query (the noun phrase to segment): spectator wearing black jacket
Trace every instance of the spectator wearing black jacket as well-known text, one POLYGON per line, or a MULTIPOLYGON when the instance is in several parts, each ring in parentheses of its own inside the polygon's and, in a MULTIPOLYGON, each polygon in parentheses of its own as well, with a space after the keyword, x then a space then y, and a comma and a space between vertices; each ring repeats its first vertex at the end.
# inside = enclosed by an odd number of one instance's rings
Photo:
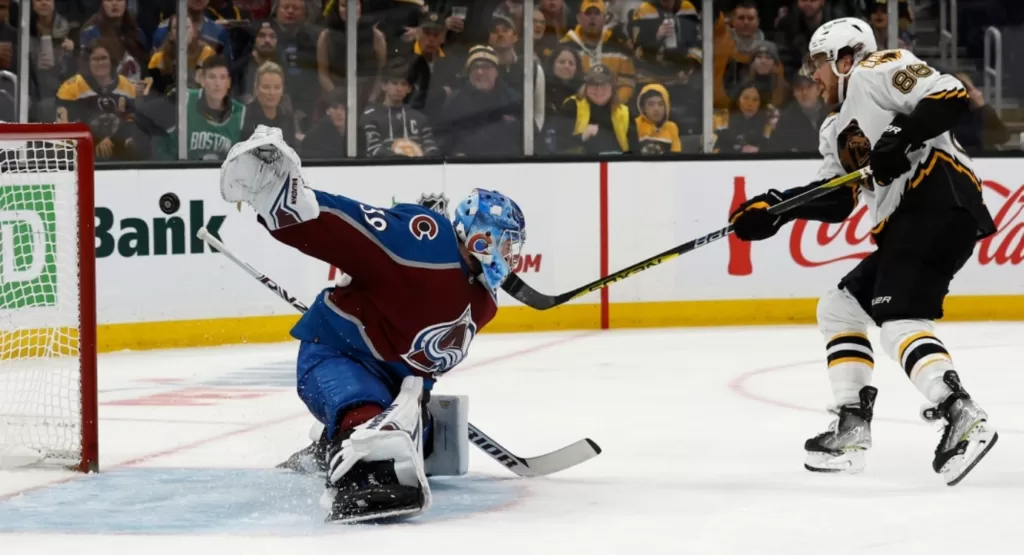
POLYGON ((434 140, 431 127, 424 114, 406 105, 405 101, 410 92, 407 68, 396 63, 386 71, 382 88, 384 92, 382 103, 372 104, 363 112, 360 124, 365 155, 372 158, 436 156, 440 152, 434 140))
POLYGON ((811 153, 818 151, 819 141, 819 130, 826 114, 825 107, 820 96, 820 89, 805 70, 801 70, 794 79, 793 92, 795 102, 791 102, 781 113, 775 130, 768 142, 768 150, 772 152, 788 152, 811 153))
POLYGON ((717 135, 713 152, 726 154, 757 153, 766 147, 773 130, 772 115, 763 102, 756 86, 751 83, 741 88, 732 107, 724 117, 725 121, 716 122, 717 135))
POLYGON ((494 50, 487 46, 476 46, 470 50, 466 66, 468 75, 466 81, 453 93, 442 111, 440 122, 435 127, 435 135, 444 145, 444 152, 451 156, 515 156, 522 153, 521 142, 522 131, 519 121, 522 109, 522 96, 502 82, 498 76, 498 60, 494 50))
POLYGON ((326 117, 321 117, 306 134, 301 142, 299 151, 304 159, 340 159, 346 156, 347 135, 346 130, 347 115, 346 108, 346 93, 344 89, 336 88, 326 95, 326 117))
POLYGON ((412 47, 413 59, 410 68, 409 81, 413 89, 408 101, 411 107, 423 112, 430 118, 438 117, 451 91, 457 72, 461 69, 455 59, 447 57, 442 45, 445 40, 445 28, 439 15, 432 13, 425 15, 417 32, 418 36, 412 47))
POLYGON ((248 138, 259 125, 280 128, 284 139, 289 146, 295 147, 298 143, 293 113, 285 100, 284 89, 285 78, 282 68, 273 62, 267 62, 257 70, 253 92, 254 98, 246 107, 242 130, 242 138, 248 138))

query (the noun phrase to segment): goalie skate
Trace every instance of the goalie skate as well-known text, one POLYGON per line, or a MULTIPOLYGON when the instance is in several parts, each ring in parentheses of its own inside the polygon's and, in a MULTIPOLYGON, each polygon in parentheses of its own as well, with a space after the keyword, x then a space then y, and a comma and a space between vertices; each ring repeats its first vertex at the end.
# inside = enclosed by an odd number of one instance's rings
POLYGON ((325 494, 321 498, 321 506, 329 511, 327 521, 348 523, 418 515, 431 507, 430 486, 425 475, 423 456, 423 378, 410 376, 403 379, 401 390, 391 405, 370 420, 351 429, 341 431, 330 443, 327 454, 327 481, 325 494))
POLYGON ((943 375, 943 380, 953 393, 937 406, 924 408, 921 416, 927 421, 944 421, 942 437, 935 450, 933 469, 936 473, 940 473, 948 486, 955 486, 974 468, 996 443, 998 439, 998 433, 989 425, 987 413, 974 402, 963 388, 955 371, 948 371, 943 375))
POLYGON ((312 427, 309 433, 311 444, 294 453, 286 460, 275 467, 279 469, 285 469, 304 474, 323 475, 327 472, 327 462, 328 440, 325 427, 322 423, 316 422, 312 427))
POLYGON ((393 520, 421 513, 425 502, 423 489, 399 484, 392 460, 367 462, 360 460, 335 487, 327 490, 321 500, 321 505, 329 510, 327 522, 350 523, 393 520))
POLYGON ((873 415, 873 408, 877 394, 877 388, 866 386, 860 390, 860 403, 846 405, 829 410, 838 417, 830 425, 828 430, 806 441, 804 446, 807 453, 805 469, 815 472, 836 472, 857 473, 863 471, 866 465, 866 452, 871 446, 871 430, 870 426, 873 415))

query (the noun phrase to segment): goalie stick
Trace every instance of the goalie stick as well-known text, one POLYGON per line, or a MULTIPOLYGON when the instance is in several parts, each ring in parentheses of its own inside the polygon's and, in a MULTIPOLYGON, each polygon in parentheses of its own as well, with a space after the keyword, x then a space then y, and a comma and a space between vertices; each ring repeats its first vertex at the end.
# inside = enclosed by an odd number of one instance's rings
MULTIPOLYGON (((725 237, 732 233, 733 227, 729 225, 624 268, 605 277, 567 292, 553 296, 538 292, 513 273, 508 276, 502 286, 506 293, 527 306, 539 310, 546 310, 603 288, 725 237)), ((817 199, 841 186, 864 179, 871 175, 869 167, 832 180, 794 197, 768 208, 770 214, 779 215, 817 199)))
MULTIPOLYGON (((508 450, 485 434, 471 423, 469 423, 468 439, 489 456, 520 477, 535 477, 553 474, 580 464, 600 454, 602 449, 589 438, 583 439, 549 453, 534 457, 519 457, 508 450)), ((224 245, 222 241, 212 235, 204 226, 198 230, 196 236, 221 253, 266 287, 286 301, 299 312, 304 313, 309 309, 268 277, 240 258, 224 245)))

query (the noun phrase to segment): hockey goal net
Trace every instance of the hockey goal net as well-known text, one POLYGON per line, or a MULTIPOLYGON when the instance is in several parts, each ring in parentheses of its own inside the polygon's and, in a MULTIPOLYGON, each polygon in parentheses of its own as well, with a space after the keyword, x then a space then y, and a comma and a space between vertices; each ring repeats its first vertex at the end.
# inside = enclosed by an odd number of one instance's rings
POLYGON ((94 201, 93 194, 93 143, 87 126, 76 124, 0 124, 0 469, 38 464, 66 466, 86 472, 98 470, 96 352, 94 201))

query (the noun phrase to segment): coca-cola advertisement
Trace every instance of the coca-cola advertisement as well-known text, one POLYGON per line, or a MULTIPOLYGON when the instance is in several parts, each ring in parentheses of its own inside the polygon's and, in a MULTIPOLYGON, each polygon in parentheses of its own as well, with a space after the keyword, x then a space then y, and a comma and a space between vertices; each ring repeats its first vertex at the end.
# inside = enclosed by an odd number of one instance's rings
MULTIPOLYGON (((612 302, 644 300, 669 300, 814 299, 838 282, 854 266, 876 248, 871 231, 875 223, 864 204, 859 202, 848 220, 838 224, 799 220, 784 226, 774 238, 748 243, 731 236, 727 240, 708 244, 664 265, 668 268, 652 269, 613 286, 612 302)), ((614 269, 705 234, 726 225, 729 213, 751 197, 771 189, 784 190, 814 181, 819 165, 818 161, 792 161, 708 162, 677 164, 624 164, 623 172, 611 165, 612 222, 622 222, 626 210, 634 213, 635 224, 628 240, 616 237, 616 233, 624 233, 625 227, 613 227, 610 257, 614 269), (638 176, 650 173, 656 178, 637 187, 638 176)), ((975 160, 974 168, 983 181, 983 195, 999 231, 978 243, 974 254, 951 285, 951 295, 1024 295, 1024 173, 1019 171, 1020 162, 1010 159, 975 160)), ((830 194, 853 194, 846 188, 830 194)))

